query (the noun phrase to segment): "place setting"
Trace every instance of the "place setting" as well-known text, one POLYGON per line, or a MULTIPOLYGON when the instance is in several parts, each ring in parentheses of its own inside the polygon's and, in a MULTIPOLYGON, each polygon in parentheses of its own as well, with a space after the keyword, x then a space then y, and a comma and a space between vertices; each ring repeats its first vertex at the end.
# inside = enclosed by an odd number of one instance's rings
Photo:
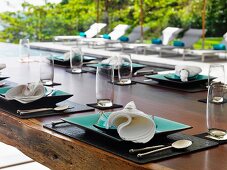
MULTIPOLYGON (((55 64, 55 65, 65 67, 71 67, 71 60, 73 57, 73 55, 78 54, 82 54, 82 62, 85 64, 94 63, 93 60, 97 60, 97 58, 92 56, 89 56, 83 53, 82 49, 79 47, 72 47, 69 52, 66 52, 62 54, 57 54, 53 55, 53 60, 55 64)), ((50 61, 52 61, 51 57, 50 59, 49 57, 50 61)))
POLYGON ((69 64, 70 68, 68 68, 67 67, 66 72, 73 74, 76 74, 87 73, 86 69, 83 68, 84 65, 93 63, 97 63, 98 61, 97 62, 96 58, 90 57, 85 57, 84 52, 82 52, 82 49, 78 47, 71 47, 70 52, 68 52, 64 54, 65 58, 68 58, 69 60, 69 64))
POLYGON ((99 62, 96 57, 90 56, 85 55, 81 47, 77 46, 72 46, 69 51, 62 54, 52 54, 52 55, 47 57, 48 61, 49 59, 50 64, 54 64, 56 66, 64 67, 66 68, 65 71, 72 74, 80 74, 95 71, 92 69, 88 69, 88 67, 83 67, 86 66, 88 64, 95 64, 99 62))
POLYGON ((131 100, 124 108, 124 109, 112 112, 106 112, 87 114, 80 114, 75 116, 63 118, 59 121, 52 122, 44 125, 44 127, 67 136, 86 143, 134 162, 141 164, 177 156, 217 146, 219 143, 189 135, 186 135, 178 132, 192 128, 191 126, 163 118, 152 115, 149 115, 137 109, 135 103, 131 100))
POLYGON ((160 87, 167 88, 175 90, 187 92, 191 93, 196 92, 205 91, 207 90, 206 85, 208 80, 208 76, 200 74, 202 71, 200 67, 183 65, 176 65, 175 67, 175 71, 172 73, 159 74, 149 75, 145 75, 144 78, 136 78, 132 80, 135 81, 135 82, 148 85, 160 87))
POLYGON ((116 66, 118 71, 115 77, 114 85, 125 86, 137 84, 130 79, 132 79, 133 71, 133 64, 135 63, 132 63, 131 56, 130 54, 119 54, 121 55, 117 56, 118 62, 116 66))
MULTIPOLYGON (((92 73, 96 73, 96 68, 101 65, 113 65, 114 67, 114 73, 115 77, 120 77, 119 74, 122 77, 120 81, 115 83, 117 85, 122 85, 120 86, 127 85, 131 85, 136 83, 130 80, 128 80, 124 80, 124 77, 126 77, 126 79, 128 79, 128 77, 132 77, 135 73, 139 75, 140 74, 138 71, 146 67, 146 65, 135 63, 132 62, 131 55, 126 53, 118 53, 120 54, 116 54, 109 58, 103 60, 98 63, 94 64, 87 64, 86 67, 89 68, 90 67, 92 71, 91 71, 92 73)), ((89 69, 88 70, 88 72, 90 72, 89 69)))
POLYGON ((8 113, 20 118, 30 118, 48 116, 65 114, 69 114, 88 111, 93 111, 94 109, 85 105, 77 103, 72 102, 67 99, 73 96, 73 95, 63 91, 46 87, 44 87, 42 83, 31 83, 27 84, 24 84, 11 87, 0 88, 0 99, 1 103, 0 107, 8 113))
POLYGON ((18 84, 13 82, 7 81, 3 82, 3 84, 0 88, 0 100, 1 102, 0 107, 8 113, 21 118, 28 118, 48 116, 73 113, 95 110, 88 106, 81 104, 72 102, 67 100, 74 95, 52 87, 55 86, 54 79, 54 63, 50 63, 47 59, 47 54, 41 54, 39 60, 39 81, 32 82, 28 82, 23 84, 18 84))

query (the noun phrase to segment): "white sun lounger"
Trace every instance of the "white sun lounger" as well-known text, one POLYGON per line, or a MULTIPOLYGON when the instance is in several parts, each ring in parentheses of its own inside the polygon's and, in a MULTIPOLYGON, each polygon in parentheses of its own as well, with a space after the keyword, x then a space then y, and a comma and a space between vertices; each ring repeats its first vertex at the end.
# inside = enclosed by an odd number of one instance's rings
MULTIPOLYGON (((89 43, 88 44, 88 45, 93 47, 97 45, 105 45, 109 43, 114 43, 118 42, 118 39, 125 34, 128 29, 129 27, 130 29, 130 26, 125 24, 120 24, 116 26, 113 30, 113 31, 108 34, 111 38, 112 39, 96 38, 88 38, 82 41, 89 43)), ((100 36, 103 37, 103 36, 104 35, 100 36)))
MULTIPOLYGON (((126 42, 122 42, 120 41, 122 51, 124 51, 124 49, 128 48, 133 49, 131 48, 135 48, 136 44, 135 44, 137 40, 139 40, 141 37, 141 26, 137 26, 137 28, 136 26, 128 36, 128 39, 130 39, 126 42)), ((143 32, 145 32, 149 30, 151 28, 147 27, 143 27, 143 32)))
POLYGON ((184 34, 181 40, 180 41, 184 43, 184 46, 180 47, 166 45, 162 45, 153 47, 156 51, 159 51, 160 55, 161 58, 162 54, 162 53, 166 53, 173 54, 179 53, 182 54, 183 61, 185 58, 186 52, 188 49, 192 49, 194 44, 195 43, 201 38, 202 34, 202 30, 200 29, 194 29, 190 28, 192 29, 187 30, 184 34))
MULTIPOLYGON (((126 48, 130 47, 131 44, 136 42, 141 36, 141 28, 142 27, 138 26, 134 28, 133 29, 129 35, 126 37, 128 37, 128 41, 127 42, 123 42, 119 40, 105 40, 105 48, 106 50, 109 46, 111 43, 111 45, 115 44, 119 44, 121 45, 116 48, 119 48, 120 47, 122 51, 126 48)), ((149 28, 147 27, 143 27, 143 31, 146 32, 149 28)))
MULTIPOLYGON (((106 25, 105 23, 94 23, 94 25, 93 23, 87 31, 85 31, 86 38, 90 38, 91 38, 97 35, 106 25)), ((80 36, 76 35, 77 36, 55 36, 54 39, 56 41, 77 41, 85 38, 85 37, 80 36)))
POLYGON ((146 54, 147 51, 157 51, 156 48, 157 47, 162 46, 166 45, 165 46, 169 44, 170 42, 171 41, 177 37, 179 33, 183 31, 183 29, 182 28, 172 27, 168 27, 166 28, 162 31, 162 35, 160 39, 162 40, 162 44, 158 45, 159 44, 138 44, 136 48, 136 52, 138 53, 139 48, 143 48, 141 49, 144 50, 144 54, 146 54))
POLYGON ((128 44, 127 47, 128 48, 134 49, 137 54, 138 54, 139 51, 144 51, 144 56, 148 50, 152 51, 156 51, 154 47, 159 46, 168 45, 168 43, 174 39, 183 29, 182 28, 172 27, 168 27, 166 28, 162 31, 162 35, 160 39, 162 40, 162 44, 158 45, 159 44, 148 44, 140 43, 134 44, 136 43, 130 44, 128 44))
MULTIPOLYGON (((201 56, 201 61, 205 62, 203 61, 205 61, 205 57, 219 57, 221 55, 225 57, 226 60, 227 58, 227 49, 226 50, 189 50, 188 49, 187 54, 201 56)), ((223 42, 222 40, 221 44, 224 44, 226 48, 227 48, 227 34, 226 32, 223 36, 223 42)))

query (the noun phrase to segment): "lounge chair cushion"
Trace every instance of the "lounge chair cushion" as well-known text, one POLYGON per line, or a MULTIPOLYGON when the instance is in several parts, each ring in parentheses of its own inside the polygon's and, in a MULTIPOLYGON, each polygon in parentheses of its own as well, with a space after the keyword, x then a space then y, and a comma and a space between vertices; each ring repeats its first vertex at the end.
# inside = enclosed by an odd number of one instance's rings
POLYGON ((214 46, 213 44, 213 49, 216 50, 226 50, 226 48, 225 44, 215 44, 214 46))
POLYGON ((118 39, 123 42, 128 42, 129 40, 129 38, 125 36, 122 36, 118 39))
POLYGON ((106 39, 110 39, 112 38, 108 35, 110 34, 103 34, 103 38, 106 39))
POLYGON ((162 40, 158 38, 154 38, 151 40, 152 44, 162 44, 162 40))
POLYGON ((184 47, 185 46, 184 42, 180 41, 174 41, 173 45, 176 47, 184 47))
POLYGON ((85 32, 81 32, 78 34, 82 37, 86 37, 86 33, 85 32))

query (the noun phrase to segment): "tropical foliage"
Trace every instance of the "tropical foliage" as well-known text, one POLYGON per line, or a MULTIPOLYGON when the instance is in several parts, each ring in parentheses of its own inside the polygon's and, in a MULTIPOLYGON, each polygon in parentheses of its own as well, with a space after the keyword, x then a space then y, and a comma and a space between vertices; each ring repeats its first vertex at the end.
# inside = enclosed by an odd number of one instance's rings
MULTIPOLYGON (((99 0, 99 10, 97 10, 97 0, 62 0, 62 3, 58 4, 47 4, 44 6, 35 6, 25 3, 23 5, 24 10, 19 12, 8 12, 0 14, 0 21, 4 24, 5 28, 4 30, 0 32, 0 41, 17 42, 21 38, 28 37, 32 40, 37 41, 47 41, 52 40, 54 35, 76 35, 78 32, 86 30, 90 25, 98 20, 100 22, 104 22, 108 23, 108 26, 104 32, 109 32, 113 27, 120 23, 125 23, 131 25, 133 27, 140 24, 140 4, 141 0, 99 0)), ((167 26, 176 26, 186 28, 192 27, 195 28, 201 28, 201 18, 203 6, 203 0, 143 0, 144 21, 144 25, 149 26, 151 29, 146 35, 147 40, 151 36, 159 36, 161 30, 167 26)), ((218 36, 222 35, 226 32, 227 12, 227 1, 208 0, 206 11, 206 29, 208 30, 207 35, 212 36, 218 36)))

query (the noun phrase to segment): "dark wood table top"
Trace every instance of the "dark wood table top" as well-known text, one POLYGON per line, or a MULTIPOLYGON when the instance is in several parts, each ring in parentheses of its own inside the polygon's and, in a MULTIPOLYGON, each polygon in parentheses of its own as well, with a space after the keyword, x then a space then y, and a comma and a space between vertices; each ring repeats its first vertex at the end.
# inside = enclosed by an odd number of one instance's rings
MULTIPOLYGON (((53 169, 170 169, 214 169, 227 169, 227 161, 223 158, 227 158, 227 145, 223 145, 207 150, 190 154, 153 163, 149 163, 141 166, 114 155, 73 139, 64 136, 51 131, 42 127, 43 123, 59 120, 61 116, 53 116, 34 119, 21 119, 11 116, 8 113, 0 112, 0 141, 16 147, 24 153, 39 162, 53 169)), ((147 113, 190 125, 194 128, 184 131, 184 133, 191 134, 198 134, 206 131, 205 115, 206 105, 196 100, 206 97, 206 92, 192 93, 187 93, 139 84, 129 86, 115 86, 115 102, 125 105, 130 101, 134 101, 139 109, 147 113)), ((62 86, 56 86, 55 88, 74 94, 70 100, 82 104, 91 103, 96 101, 95 94, 95 75, 90 73, 85 73, 80 75, 70 74, 60 67, 55 67, 55 82, 61 82, 62 86)), ((17 57, 1 57, 0 63, 7 63, 7 68, 1 73, 10 76, 9 80, 19 83, 25 83, 39 80, 39 70, 38 63, 19 63, 17 57)), ((66 117, 71 115, 64 115, 66 117)))

